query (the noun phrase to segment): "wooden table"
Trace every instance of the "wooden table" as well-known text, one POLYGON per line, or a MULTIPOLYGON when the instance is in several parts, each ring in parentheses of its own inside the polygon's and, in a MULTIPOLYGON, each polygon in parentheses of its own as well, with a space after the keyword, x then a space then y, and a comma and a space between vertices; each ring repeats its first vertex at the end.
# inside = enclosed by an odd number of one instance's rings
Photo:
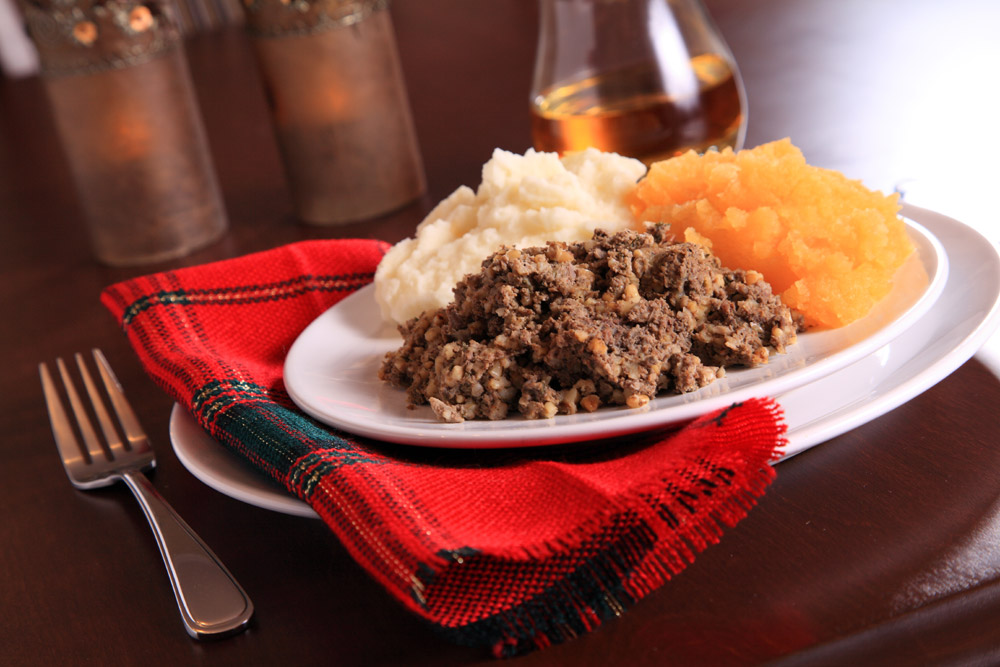
MULTIPOLYGON (((0 664, 460 664, 491 661, 478 651, 447 644, 396 603, 357 566, 322 524, 249 506, 206 487, 181 466, 168 444, 167 425, 171 402, 147 377, 97 297, 102 287, 145 270, 105 269, 90 260, 79 212, 38 80, 0 82, 0 397, 0 664), (222 557, 256 602, 257 616, 249 632, 220 642, 198 643, 184 635, 152 536, 125 487, 84 495, 68 485, 53 447, 37 377, 37 362, 95 346, 104 348, 158 447, 156 486, 222 557)), ((778 466, 778 479, 749 517, 666 586, 593 634, 518 660, 518 664, 627 665, 761 663, 808 664, 1000 661, 1000 427, 996 418, 1000 383, 985 365, 973 359, 935 387, 888 414, 778 466)), ((864 0, 712 0, 709 4, 742 67, 750 102, 748 146, 790 135, 814 164, 835 168, 883 190, 906 178, 930 185, 939 208, 962 207, 987 228, 997 175, 994 78, 1000 58, 998 6, 990 0, 871 2, 864 0)), ((396 0, 392 8, 429 182, 426 199, 383 220, 335 228, 308 227, 295 223, 248 43, 238 30, 195 37, 187 48, 231 222, 227 238, 172 267, 233 256, 307 238, 359 236, 397 240, 409 234, 431 205, 461 184, 477 185, 480 167, 496 145, 521 153, 530 143, 527 108, 536 26, 536 6, 531 0, 396 0)))

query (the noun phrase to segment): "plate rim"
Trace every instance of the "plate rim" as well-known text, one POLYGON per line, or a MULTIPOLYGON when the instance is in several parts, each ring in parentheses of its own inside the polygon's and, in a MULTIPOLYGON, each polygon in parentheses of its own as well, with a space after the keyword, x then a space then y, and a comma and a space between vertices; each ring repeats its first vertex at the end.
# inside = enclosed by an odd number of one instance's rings
POLYGON ((168 430, 172 448, 183 466, 204 484, 234 499, 266 509, 292 515, 318 519, 319 515, 305 502, 278 488, 269 488, 263 475, 226 448, 201 427, 193 416, 180 404, 175 402, 172 406, 168 424, 168 430), (219 458, 224 456, 220 475, 220 468, 208 465, 197 455, 200 447, 217 446, 219 458))
MULTIPOLYGON (((910 378, 883 395, 853 408, 845 405, 826 413, 812 422, 797 428, 789 427, 789 443, 784 460, 878 418, 922 393, 945 378, 973 357, 976 353, 1000 327, 1000 283, 993 286, 992 300, 986 312, 955 345, 933 362, 925 365, 910 378), (827 423, 841 410, 847 411, 831 425, 827 423)), ((971 226, 938 212, 903 202, 903 210, 932 218, 935 225, 954 227, 952 233, 965 234, 991 255, 993 269, 1000 275, 1000 246, 971 226)), ((921 324, 936 311, 932 308, 899 337, 883 347, 888 347, 921 324)), ((882 385, 902 370, 897 369, 878 383, 882 385)), ((925 342, 917 352, 922 353, 929 347, 925 342)), ((953 280, 950 274, 945 286, 945 291, 953 280)), ((808 386, 804 386, 792 391, 804 390, 808 386)), ((862 358, 853 363, 861 363, 862 358)), ((872 354, 878 354, 881 348, 872 354)))
MULTIPOLYGON (((296 406, 314 419, 354 435, 410 446, 465 449, 492 449, 540 446, 611 438, 643 430, 662 428, 685 421, 740 400, 760 395, 759 382, 670 407, 657 409, 656 403, 675 396, 658 397, 645 407, 634 410, 612 407, 598 414, 563 415, 528 426, 518 426, 525 421, 515 419, 492 422, 475 421, 456 424, 422 422, 411 426, 373 419, 361 421, 348 414, 346 418, 317 407, 308 392, 300 391, 300 382, 295 369, 300 366, 299 357, 317 330, 361 299, 374 299, 373 286, 367 285, 326 310, 305 327, 290 347, 283 368, 284 385, 296 406), (666 410, 672 419, 663 419, 666 410)), ((767 394, 775 396, 819 379, 864 357, 909 329, 932 308, 944 289, 949 269, 948 256, 939 239, 913 216, 905 215, 907 225, 931 247, 937 268, 922 296, 904 312, 874 335, 816 362, 767 381, 767 394), (888 329, 890 335, 878 336, 888 329)), ((710 394, 718 385, 712 384, 698 391, 710 394)))

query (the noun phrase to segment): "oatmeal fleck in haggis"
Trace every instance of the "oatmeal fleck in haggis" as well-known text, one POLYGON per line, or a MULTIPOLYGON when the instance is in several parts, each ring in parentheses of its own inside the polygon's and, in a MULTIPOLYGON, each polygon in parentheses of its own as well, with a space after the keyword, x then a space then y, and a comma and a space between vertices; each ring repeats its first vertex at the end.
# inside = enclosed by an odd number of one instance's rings
POLYGON ((481 418, 499 420, 516 411, 531 419, 595 410, 602 405, 644 406, 655 394, 690 392, 722 376, 724 366, 766 364, 769 346, 780 352, 795 341, 797 326, 793 315, 756 272, 724 269, 713 255, 697 244, 666 242, 666 226, 656 225, 647 233, 624 231, 612 236, 598 229, 592 240, 569 244, 561 242, 525 249, 505 248, 484 260, 480 273, 467 275, 455 289, 455 301, 443 308, 426 312, 400 326, 404 341, 399 349, 387 355, 379 372, 379 378, 406 390, 410 405, 429 404, 440 420, 452 422, 481 418))

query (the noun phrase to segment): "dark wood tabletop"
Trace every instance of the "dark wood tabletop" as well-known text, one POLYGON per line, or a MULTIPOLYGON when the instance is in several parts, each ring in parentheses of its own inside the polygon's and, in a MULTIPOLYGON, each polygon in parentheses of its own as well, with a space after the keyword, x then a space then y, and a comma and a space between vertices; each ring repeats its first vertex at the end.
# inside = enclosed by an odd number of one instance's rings
MULTIPOLYGON (((379 220, 336 227, 314 227, 296 223, 248 42, 239 28, 194 36, 186 48, 230 222, 225 239, 180 261, 135 269, 112 269, 95 264, 88 251, 83 223, 39 79, 0 81, 0 637, 0 664, 218 664, 357 665, 490 663, 488 655, 443 641, 369 578, 320 522, 245 505, 202 484, 177 461, 167 437, 171 400, 149 379, 97 296, 105 285, 155 269, 196 264, 310 238, 375 237, 394 242, 409 235, 432 205, 463 183, 474 187, 495 146, 521 153, 530 146, 528 98, 538 22, 533 0, 395 0, 391 9, 429 184, 423 200, 379 220), (153 483, 221 557, 252 597, 258 612, 249 631, 215 643, 193 641, 182 628, 153 537, 124 485, 93 493, 76 492, 66 480, 53 443, 38 380, 37 363, 97 346, 105 350, 156 446, 159 461, 153 483)), ((1000 660, 1000 382, 988 366, 973 358, 935 386, 891 412, 778 465, 776 480, 749 516, 672 581, 590 635, 515 660, 522 665, 805 664, 996 664, 1000 660)), ((868 0, 712 0, 707 3, 741 66, 749 102, 748 146, 790 136, 813 164, 836 169, 885 191, 904 181, 918 184, 927 205, 989 227, 998 176, 995 75, 1000 65, 1000 13, 994 0, 875 2, 868 0)))

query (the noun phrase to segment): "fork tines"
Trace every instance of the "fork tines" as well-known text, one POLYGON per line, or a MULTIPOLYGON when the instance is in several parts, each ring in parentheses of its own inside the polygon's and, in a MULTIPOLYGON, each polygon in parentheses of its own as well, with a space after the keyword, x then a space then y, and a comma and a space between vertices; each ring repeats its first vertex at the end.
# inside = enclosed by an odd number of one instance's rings
POLYGON ((52 375, 44 362, 38 365, 53 432, 61 457, 72 480, 78 483, 69 467, 111 462, 136 449, 148 448, 148 441, 134 412, 125 397, 120 384, 100 350, 93 348, 92 353, 109 402, 118 418, 118 427, 108 411, 105 399, 80 353, 74 355, 79 374, 90 401, 90 410, 85 406, 67 365, 61 357, 55 361, 77 428, 67 413, 52 375), (95 417, 104 437, 102 441, 94 427, 91 416, 95 417))

